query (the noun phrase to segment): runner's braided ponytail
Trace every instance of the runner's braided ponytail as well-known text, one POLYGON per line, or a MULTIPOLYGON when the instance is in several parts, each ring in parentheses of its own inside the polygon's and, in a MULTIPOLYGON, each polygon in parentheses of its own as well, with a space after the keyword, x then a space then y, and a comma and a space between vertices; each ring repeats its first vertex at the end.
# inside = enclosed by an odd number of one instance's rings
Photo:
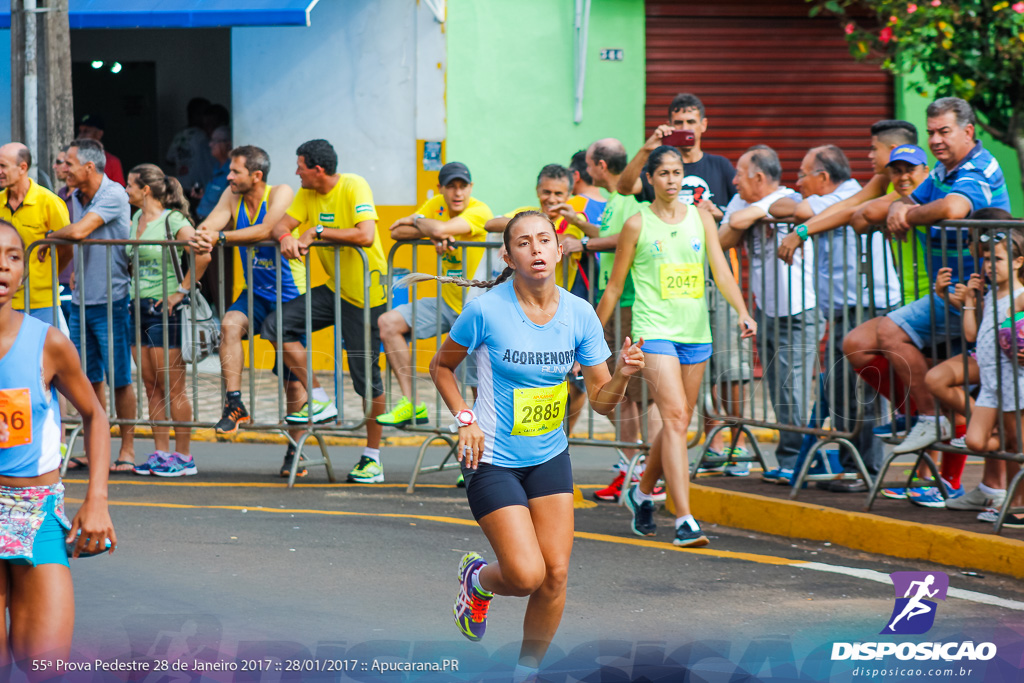
MULTIPOLYGON (((394 282, 392 287, 400 287, 412 285, 421 282, 433 280, 441 284, 454 284, 461 287, 491 288, 504 282, 510 278, 515 271, 510 267, 506 267, 502 273, 494 280, 468 280, 462 277, 432 275, 421 273, 411 273, 394 282)), ((555 228, 548 215, 538 211, 529 210, 518 213, 506 224, 503 234, 503 239, 506 252, 508 252, 511 229, 521 219, 528 217, 541 217, 555 228)))

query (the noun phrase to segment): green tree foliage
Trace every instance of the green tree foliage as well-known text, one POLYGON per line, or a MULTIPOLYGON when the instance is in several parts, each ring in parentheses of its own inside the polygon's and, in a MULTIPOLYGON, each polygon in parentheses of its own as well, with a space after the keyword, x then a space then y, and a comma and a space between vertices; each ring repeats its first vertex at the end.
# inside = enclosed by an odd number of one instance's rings
POLYGON ((968 0, 921 0, 917 3, 900 0, 806 0, 811 3, 810 16, 816 16, 824 12, 837 16, 854 58, 879 60, 882 67, 897 75, 921 74, 926 82, 914 84, 918 91, 929 96, 958 96, 971 103, 979 117, 979 123, 992 137, 1016 149, 1019 163, 1024 174, 1024 1, 968 0))

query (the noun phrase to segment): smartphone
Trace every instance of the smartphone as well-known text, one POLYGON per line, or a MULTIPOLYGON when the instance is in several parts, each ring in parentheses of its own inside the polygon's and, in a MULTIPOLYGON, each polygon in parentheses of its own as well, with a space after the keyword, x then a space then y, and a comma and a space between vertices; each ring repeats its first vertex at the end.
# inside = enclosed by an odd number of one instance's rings
MULTIPOLYGON (((105 549, 98 551, 83 551, 79 554, 79 558, 93 557, 97 555, 102 554, 109 551, 112 544, 108 538, 105 543, 105 549)), ((69 558, 73 557, 74 550, 77 544, 77 537, 75 541, 66 542, 66 550, 69 558)), ((78 536, 81 536, 81 530, 78 531, 78 536)))
POLYGON ((667 136, 662 138, 662 144, 677 147, 692 147, 695 143, 695 135, 694 131, 688 130, 676 130, 667 136))

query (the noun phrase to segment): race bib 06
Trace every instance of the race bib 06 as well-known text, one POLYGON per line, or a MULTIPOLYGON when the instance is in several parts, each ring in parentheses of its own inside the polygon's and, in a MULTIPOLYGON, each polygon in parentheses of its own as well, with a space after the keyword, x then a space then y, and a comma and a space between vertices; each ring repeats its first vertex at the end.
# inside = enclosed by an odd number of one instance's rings
POLYGON ((678 264, 666 263, 660 265, 660 275, 661 295, 663 299, 686 298, 701 298, 704 294, 704 269, 702 263, 690 263, 678 264))
POLYGON ((32 429, 31 418, 32 414, 30 389, 26 388, 0 390, 0 420, 6 423, 9 434, 7 441, 0 441, 0 447, 8 448, 28 444, 32 442, 32 429))
POLYGON ((511 435, 534 436, 545 434, 560 428, 564 418, 567 399, 567 384, 563 382, 556 386, 514 390, 514 420, 511 435))

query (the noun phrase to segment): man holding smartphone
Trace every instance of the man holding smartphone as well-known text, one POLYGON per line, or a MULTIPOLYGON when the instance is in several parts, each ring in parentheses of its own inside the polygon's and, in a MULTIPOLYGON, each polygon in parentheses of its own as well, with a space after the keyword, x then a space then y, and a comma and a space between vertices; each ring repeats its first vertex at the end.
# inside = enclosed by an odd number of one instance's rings
MULTIPOLYGON (((633 194, 639 202, 651 202, 655 195, 643 171, 650 153, 660 145, 670 145, 678 148, 683 157, 684 176, 679 194, 680 201, 706 209, 720 222, 726 206, 737 192, 733 180, 736 172, 729 160, 721 156, 704 152, 701 147, 702 134, 706 132, 708 124, 703 103, 692 93, 680 93, 669 104, 667 123, 658 127, 630 162, 618 180, 618 191, 623 194, 633 194)), ((714 341, 716 351, 709 362, 715 403, 722 402, 722 409, 732 416, 743 416, 744 384, 753 378, 750 366, 751 350, 750 340, 725 339, 725 334, 732 334, 736 327, 733 311, 716 288, 711 291, 712 330, 719 334, 714 341)), ((748 462, 700 469, 706 471, 724 472, 731 476, 746 476, 750 470, 748 462)), ((712 437, 708 455, 714 457, 729 454, 733 449, 726 447, 723 430, 712 437)), ((726 255, 734 274, 739 274, 740 265, 737 249, 726 249, 726 255)), ((735 448, 737 457, 747 457, 742 432, 735 448)), ((706 419, 704 431, 709 432, 718 424, 706 419)))
POLYGON ((650 153, 659 146, 667 144, 678 148, 682 155, 685 175, 679 197, 684 203, 693 204, 710 212, 718 221, 722 218, 725 207, 736 192, 732 180, 736 172, 726 157, 704 152, 701 147, 701 139, 708 126, 704 105, 698 97, 689 93, 681 93, 674 98, 669 106, 667 123, 657 128, 629 163, 619 178, 617 189, 620 194, 636 196, 638 202, 651 202, 654 197, 654 192, 643 171, 650 153))

